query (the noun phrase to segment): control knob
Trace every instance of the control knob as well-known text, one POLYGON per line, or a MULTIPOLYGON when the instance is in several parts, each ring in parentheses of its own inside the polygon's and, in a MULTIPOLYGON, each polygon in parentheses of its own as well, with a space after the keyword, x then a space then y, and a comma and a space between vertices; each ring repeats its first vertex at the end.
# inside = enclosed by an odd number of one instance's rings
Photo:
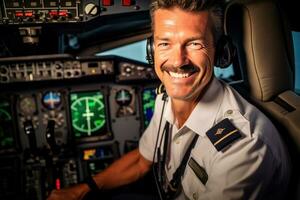
POLYGON ((84 10, 87 15, 95 16, 97 15, 99 11, 98 6, 93 3, 89 3, 85 6, 84 10))

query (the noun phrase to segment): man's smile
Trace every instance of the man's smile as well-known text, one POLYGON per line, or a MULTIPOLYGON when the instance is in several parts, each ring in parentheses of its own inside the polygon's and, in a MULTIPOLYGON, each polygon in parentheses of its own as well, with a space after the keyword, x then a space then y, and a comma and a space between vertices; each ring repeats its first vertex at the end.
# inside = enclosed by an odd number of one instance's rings
POLYGON ((187 78, 191 76, 195 73, 199 72, 199 69, 196 67, 192 65, 185 65, 183 66, 178 68, 162 66, 162 71, 164 71, 168 73, 172 78, 187 78))

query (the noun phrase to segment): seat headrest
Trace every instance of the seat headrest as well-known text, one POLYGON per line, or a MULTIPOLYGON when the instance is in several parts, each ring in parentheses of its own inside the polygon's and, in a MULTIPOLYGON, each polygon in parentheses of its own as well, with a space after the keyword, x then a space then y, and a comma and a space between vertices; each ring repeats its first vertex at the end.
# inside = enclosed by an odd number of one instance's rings
POLYGON ((272 0, 235 0, 228 5, 225 14, 225 33, 232 37, 234 44, 237 48, 238 63, 244 75, 244 80, 250 91, 250 95, 261 101, 268 101, 284 91, 294 89, 294 53, 291 33, 288 29, 283 17, 284 17, 276 2, 272 0))

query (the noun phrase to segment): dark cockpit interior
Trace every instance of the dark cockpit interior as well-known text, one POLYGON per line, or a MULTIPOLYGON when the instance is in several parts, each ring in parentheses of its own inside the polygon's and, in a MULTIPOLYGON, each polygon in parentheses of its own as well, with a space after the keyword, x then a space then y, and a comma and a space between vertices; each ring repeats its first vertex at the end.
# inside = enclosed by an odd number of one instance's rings
MULTIPOLYGON (((0 199, 45 200, 52 190, 70 186, 82 182, 85 177, 98 173, 125 153, 136 148, 140 137, 150 121, 153 113, 156 94, 154 89, 160 84, 152 66, 146 60, 146 40, 151 34, 151 23, 149 13, 149 0, 0 0, 0 199)), ((225 69, 215 68, 215 75, 235 88, 245 97, 266 113, 276 125, 286 142, 290 153, 294 171, 290 194, 287 199, 300 199, 300 185, 297 161, 299 157, 300 137, 300 96, 300 32, 299 13, 294 3, 285 1, 267 0, 236 0, 225 2, 228 7, 225 20, 224 30, 233 40, 236 50, 234 63, 225 69)), ((143 187, 149 187, 148 180, 143 180, 143 187)))

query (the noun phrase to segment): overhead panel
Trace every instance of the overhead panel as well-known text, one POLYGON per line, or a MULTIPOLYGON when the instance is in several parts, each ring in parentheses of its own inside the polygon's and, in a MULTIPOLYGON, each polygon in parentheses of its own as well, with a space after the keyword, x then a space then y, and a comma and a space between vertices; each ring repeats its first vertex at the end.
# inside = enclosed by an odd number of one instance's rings
POLYGON ((59 23, 75 23, 86 22, 98 17, 108 15, 127 13, 137 12, 144 11, 148 10, 149 6, 149 0, 118 0, 120 1, 114 0, 0 0, 0 25, 36 24, 59 23))

